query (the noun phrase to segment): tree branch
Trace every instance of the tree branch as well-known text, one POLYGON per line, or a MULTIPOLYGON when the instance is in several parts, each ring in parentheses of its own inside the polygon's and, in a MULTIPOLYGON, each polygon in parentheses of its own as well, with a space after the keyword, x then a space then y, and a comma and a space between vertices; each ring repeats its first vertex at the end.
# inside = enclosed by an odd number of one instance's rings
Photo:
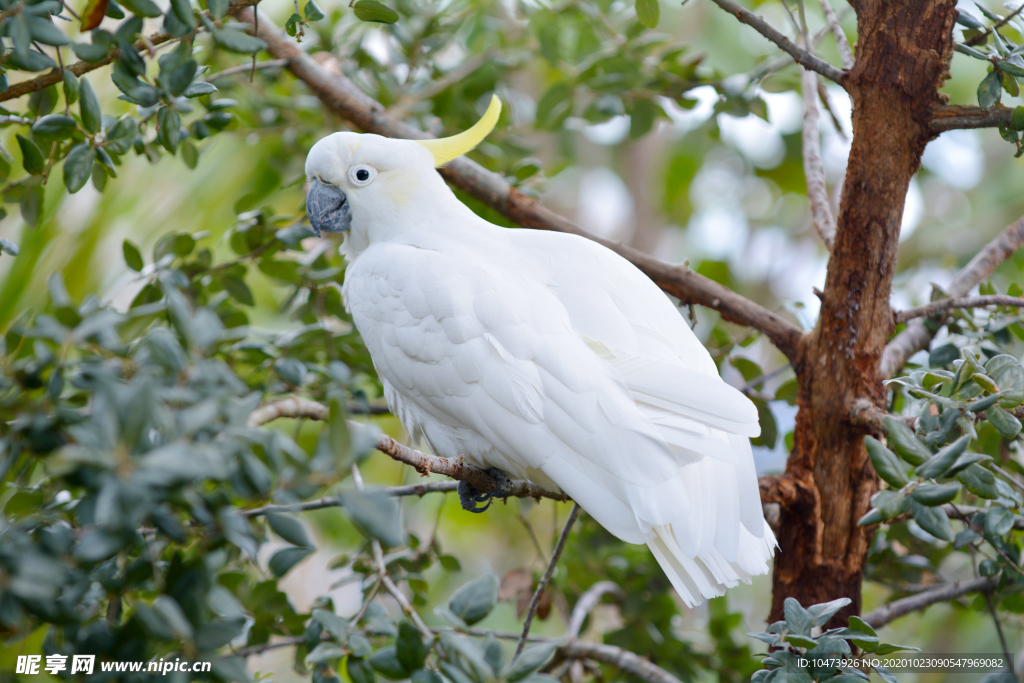
MULTIPOLYGON (((501 486, 488 472, 465 461, 461 456, 456 459, 445 458, 421 452, 402 445, 386 434, 380 434, 374 447, 398 461, 411 466, 424 476, 434 473, 441 474, 460 481, 467 481, 480 491, 497 492, 501 486)), ((297 397, 292 397, 264 405, 252 412, 247 421, 248 426, 256 427, 282 417, 302 417, 315 420, 326 420, 329 416, 329 408, 314 401, 297 397)), ((563 502, 570 500, 565 494, 548 491, 529 481, 513 481, 507 496, 518 497, 549 498, 563 502)), ((409 495, 418 494, 418 485, 407 487, 395 487, 394 491, 409 491, 398 493, 388 490, 391 495, 409 495)), ((322 500, 298 505, 310 505, 306 509, 315 509, 334 506, 322 500)), ((439 488, 431 488, 432 484, 421 485, 432 490, 443 490, 439 488)))
POLYGON ((800 47, 780 32, 771 26, 766 20, 743 7, 733 0, 711 0, 720 8, 736 17, 740 22, 750 26, 763 36, 775 44, 805 68, 816 72, 843 86, 847 76, 845 72, 816 57, 808 51, 800 47))
POLYGON ((1009 124, 1013 110, 1000 104, 990 108, 984 108, 967 105, 942 105, 932 108, 929 125, 932 130, 939 132, 957 129, 970 129, 996 127, 1003 124, 1009 124))
POLYGON ((964 42, 965 45, 974 46, 984 43, 991 34, 1006 25, 1014 18, 1019 15, 1024 8, 1024 1, 1013 12, 1004 17, 991 27, 986 29, 981 33, 972 37, 964 42))
POLYGON ((820 137, 818 126, 819 117, 817 105, 817 76, 811 71, 803 70, 801 77, 805 110, 803 123, 802 146, 804 168, 813 225, 830 253, 833 249, 836 230, 836 223, 832 213, 826 183, 826 178, 821 155, 820 137))
MULTIPOLYGON (((991 275, 1001 263, 1011 256, 1024 244, 1024 217, 1008 226, 995 238, 983 247, 966 266, 957 273, 947 290, 948 295, 953 298, 966 296, 974 286, 991 275)), ((933 335, 921 320, 914 320, 887 345, 880 362, 879 373, 882 378, 889 378, 904 365, 913 354, 927 347, 933 335)))
POLYGON ((566 634, 566 638, 575 639, 579 636, 584 621, 593 609, 597 606, 604 595, 611 594, 620 598, 624 595, 622 590, 615 582, 605 579, 594 584, 581 595, 572 611, 566 634))
POLYGON ((942 299, 928 304, 893 313, 896 324, 902 323, 915 318, 928 317, 953 309, 986 307, 987 306, 1003 306, 1024 307, 1024 298, 1014 297, 1003 295, 987 295, 981 296, 942 299))
POLYGON ((819 0, 827 23, 836 40, 838 51, 845 70, 849 70, 853 67, 854 63, 853 51, 845 33, 842 28, 840 21, 830 3, 829 0, 819 0))
POLYGON ((541 596, 553 575, 555 569, 566 544, 570 532, 582 509, 579 504, 575 503, 564 526, 547 567, 531 599, 525 617, 523 629, 513 658, 513 662, 522 652, 525 646, 536 610, 539 604, 541 596))
POLYGON ((897 600, 871 612, 863 617, 864 621, 876 629, 885 625, 900 617, 915 611, 920 610, 935 603, 953 600, 967 594, 980 591, 989 592, 995 589, 998 584, 998 577, 980 578, 968 581, 959 581, 947 584, 904 598, 897 600))
MULTIPOLYGON (((41 76, 11 85, 0 93, 0 102, 16 98, 34 92, 38 91, 62 81, 62 69, 57 68, 41 76)), ((115 61, 121 54, 120 49, 114 49, 100 60, 95 62, 79 61, 64 68, 80 77, 84 74, 105 66, 115 61)), ((144 53, 151 47, 170 41, 172 37, 167 33, 162 32, 153 34, 136 42, 134 46, 137 50, 144 53)), ((234 0, 229 5, 225 17, 234 17, 244 10, 256 4, 259 0, 234 0)))
MULTIPOLYGON (((459 157, 439 171, 450 183, 488 205, 517 224, 527 228, 558 231, 582 235, 615 251, 638 267, 666 292, 686 303, 700 304, 717 310, 729 321, 761 330, 790 359, 796 357, 802 334, 799 328, 775 313, 682 266, 664 263, 635 249, 590 235, 574 224, 513 187, 499 174, 489 171, 466 157, 459 157)), ((430 136, 390 116, 381 104, 366 95, 344 75, 330 72, 302 50, 267 18, 261 16, 256 35, 268 44, 268 52, 275 58, 289 60, 289 70, 306 85, 330 110, 364 131, 386 136, 411 139, 424 139, 430 136)), ((254 13, 250 10, 242 13, 240 18, 252 24, 254 13)))

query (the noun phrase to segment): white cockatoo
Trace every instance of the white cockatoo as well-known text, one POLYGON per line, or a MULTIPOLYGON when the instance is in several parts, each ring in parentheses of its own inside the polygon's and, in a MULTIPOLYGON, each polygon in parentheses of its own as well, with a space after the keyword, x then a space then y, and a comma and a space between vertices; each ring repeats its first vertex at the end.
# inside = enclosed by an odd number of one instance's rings
MULTIPOLYGON (((378 372, 390 408, 415 440, 424 440, 437 455, 456 457, 565 493, 610 532, 627 543, 647 544, 684 602, 691 607, 767 570, 777 542, 763 516, 749 438, 759 434, 758 412, 750 400, 720 379, 713 361, 667 296, 642 272, 614 252, 581 236, 527 229, 507 229, 484 221, 458 200, 435 169, 474 148, 496 124, 502 106, 496 96, 480 122, 464 133, 440 140, 404 140, 347 132, 331 134, 314 145, 306 161, 308 214, 315 232, 345 233, 342 251, 348 261, 342 296, 378 372)), ((468 509, 482 498, 475 489, 459 491, 468 509)))

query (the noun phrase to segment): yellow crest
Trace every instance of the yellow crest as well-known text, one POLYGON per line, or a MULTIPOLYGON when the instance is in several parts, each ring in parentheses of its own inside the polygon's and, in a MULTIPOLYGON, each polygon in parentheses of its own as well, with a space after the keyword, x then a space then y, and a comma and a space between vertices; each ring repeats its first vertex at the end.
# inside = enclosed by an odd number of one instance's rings
POLYGON ((435 167, 440 167, 454 159, 465 154, 473 149, 491 132, 498 120, 502 106, 498 97, 494 94, 488 109, 478 122, 469 129, 461 133, 445 138, 415 141, 427 148, 433 154, 435 161, 435 167))

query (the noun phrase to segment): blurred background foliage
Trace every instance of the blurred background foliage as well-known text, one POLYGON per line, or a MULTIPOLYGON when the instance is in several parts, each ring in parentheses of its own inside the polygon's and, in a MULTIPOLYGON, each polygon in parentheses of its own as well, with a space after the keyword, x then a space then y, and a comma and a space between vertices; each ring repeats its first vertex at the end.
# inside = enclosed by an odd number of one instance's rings
MULTIPOLYGON (((344 265, 333 242, 314 240, 302 220, 305 154, 320 136, 346 128, 227 16, 236 5, 147 2, 2 2, 7 83, 33 78, 57 61, 95 60, 162 30, 171 39, 76 79, 70 76, 35 95, 4 101, 1 119, 0 329, 5 335, 0 387, 0 577, 0 677, 9 676, 18 653, 81 651, 118 659, 216 655, 218 678, 240 678, 242 662, 225 653, 283 637, 297 638, 298 649, 273 649, 248 657, 248 671, 283 681, 336 676, 361 683, 384 671, 428 683, 400 606, 382 593, 361 613, 365 643, 317 609, 351 618, 376 584, 374 541, 397 546, 387 565, 432 627, 457 588, 490 572, 500 578, 500 600, 480 626, 501 632, 517 630, 523 607, 569 511, 564 504, 515 500, 472 516, 442 493, 402 499, 400 511, 373 498, 374 521, 399 513, 409 535, 396 539, 360 518, 359 503, 266 522, 237 512, 269 502, 287 503, 356 488, 349 468, 356 460, 368 487, 419 480, 412 471, 366 450, 366 436, 343 427, 345 412, 401 438, 398 421, 380 413, 381 389, 338 296, 344 265), (328 425, 281 419, 269 431, 245 427, 245 413, 264 399, 297 392, 333 405, 328 425), (396 638, 404 644, 403 662, 358 663, 396 638), (59 26, 77 46, 66 46, 39 22, 59 26), (98 11, 99 28, 78 31, 98 11)), ((811 328, 828 256, 811 227, 800 153, 799 72, 753 31, 706 2, 398 0, 386 4, 265 0, 259 8, 330 68, 340 70, 393 113, 435 134, 454 133, 475 121, 493 91, 507 104, 496 131, 472 156, 596 234, 630 243, 667 261, 680 262, 811 328)), ((601 579, 616 582, 625 598, 606 598, 586 622, 583 635, 638 652, 685 680, 745 681, 760 667, 748 631, 762 631, 771 586, 767 576, 694 610, 682 610, 646 549, 621 544, 584 515, 573 533, 534 631, 560 637, 578 596, 601 579)), ((955 131, 931 142, 907 200, 893 303, 896 309, 927 301, 975 251, 1024 210, 1024 169, 998 131, 955 131)), ((755 454, 761 475, 783 469, 794 422, 795 384, 782 356, 755 333, 721 322, 713 310, 686 311, 726 377, 758 403, 763 429, 755 454)), ((945 542, 896 523, 875 537, 864 611, 907 589, 958 575, 945 542)), ((997 652, 1002 649, 983 601, 938 605, 888 626, 884 637, 932 652, 997 652)), ((832 116, 822 116, 823 155, 831 193, 838 195, 850 141, 850 102, 840 89, 827 90, 832 116)), ((1021 321, 1005 315, 1005 330, 971 322, 940 335, 933 349, 997 341, 999 350, 1021 358, 1021 321)), ((953 103, 976 103, 987 64, 958 54, 946 89, 953 103)), ((477 680, 489 675, 468 665, 481 647, 493 674, 501 674, 501 656, 483 639, 443 649, 477 680)), ((1006 261, 986 287, 1002 293, 1024 279, 1024 255, 1006 261)), ((1013 652, 1022 647, 1020 609, 1004 602, 1000 616, 1013 652)), ((1020 459, 1018 446, 994 436, 984 446, 1005 463, 1020 459)), ((913 359, 951 375, 967 358, 954 355, 913 359)), ((788 27, 784 4, 768 0, 755 5, 775 26, 788 27)), ((631 677, 610 667, 565 676, 631 677)), ((836 1, 848 35, 855 36, 854 13, 836 1)), ((824 37, 817 53, 838 64, 831 36, 824 37)), ((479 202, 462 199, 495 223, 508 223, 479 202)), ((895 409, 921 408, 898 389, 895 409)), ((812 31, 824 25, 813 3, 808 3, 812 31)), ((961 9, 986 19, 972 2, 961 9)), ((1012 23, 1003 32, 1024 40, 1012 23)))

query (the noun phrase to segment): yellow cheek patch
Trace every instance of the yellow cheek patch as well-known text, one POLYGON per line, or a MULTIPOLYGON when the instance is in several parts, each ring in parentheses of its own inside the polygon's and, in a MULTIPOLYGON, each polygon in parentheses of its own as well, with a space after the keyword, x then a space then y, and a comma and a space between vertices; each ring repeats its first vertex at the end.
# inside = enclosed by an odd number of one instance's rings
POLYGON ((417 183, 415 176, 410 174, 402 173, 395 171, 380 174, 377 181, 385 180, 386 184, 385 197, 397 206, 405 206, 412 200, 417 183))

